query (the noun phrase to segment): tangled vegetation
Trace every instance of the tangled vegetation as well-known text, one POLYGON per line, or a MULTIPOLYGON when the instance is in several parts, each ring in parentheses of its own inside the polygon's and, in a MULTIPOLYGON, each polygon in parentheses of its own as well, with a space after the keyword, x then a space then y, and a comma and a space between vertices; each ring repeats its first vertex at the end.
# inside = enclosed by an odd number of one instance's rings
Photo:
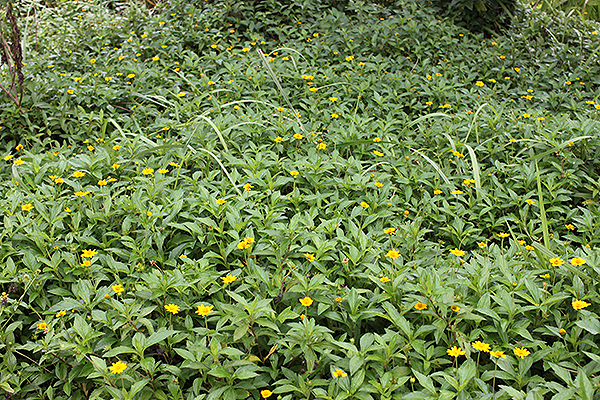
MULTIPOLYGON (((600 28, 596 23, 563 15, 549 16, 518 4, 511 27, 501 36, 477 35, 460 26, 435 5, 403 0, 378 3, 351 1, 342 6, 314 1, 287 3, 221 0, 188 2, 171 0, 149 9, 136 4, 64 1, 51 6, 23 3, 18 7, 23 47, 23 94, 18 103, 7 97, 0 107, 2 141, 0 258, 2 262, 0 312, 0 388, 7 399, 280 399, 594 399, 600 395, 599 242, 600 28)), ((11 70, 3 66, 2 85, 10 87, 11 70)))

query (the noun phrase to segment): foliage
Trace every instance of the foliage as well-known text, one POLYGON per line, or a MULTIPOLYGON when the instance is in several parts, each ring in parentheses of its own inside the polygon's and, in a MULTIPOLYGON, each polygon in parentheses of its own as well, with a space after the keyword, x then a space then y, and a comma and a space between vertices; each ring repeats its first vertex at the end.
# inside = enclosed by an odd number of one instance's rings
POLYGON ((511 18, 515 12, 516 1, 512 0, 435 0, 432 4, 441 9, 442 15, 454 19, 457 24, 475 33, 496 34, 505 30, 507 26, 511 22, 511 18))
POLYGON ((38 7, 35 23, 26 18, 24 113, 6 100, 1 109, 2 132, 21 133, 18 142, 5 135, 0 191, 2 197, 0 333, 0 387, 8 399, 97 399, 389 399, 596 398, 600 381, 599 338, 599 149, 598 26, 585 19, 556 19, 528 8, 503 37, 474 34, 415 2, 374 3, 348 2, 348 13, 311 0, 272 12, 255 4, 225 0, 197 3, 172 1, 152 10, 115 3, 114 9, 82 2, 64 2, 53 8, 38 7))

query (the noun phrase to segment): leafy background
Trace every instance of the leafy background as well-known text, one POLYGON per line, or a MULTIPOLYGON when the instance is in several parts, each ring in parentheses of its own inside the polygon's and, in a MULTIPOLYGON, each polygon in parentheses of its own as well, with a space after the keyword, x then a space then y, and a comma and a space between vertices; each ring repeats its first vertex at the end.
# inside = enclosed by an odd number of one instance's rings
MULTIPOLYGON (((7 98, 0 109, 3 138, 2 196, 0 345, 3 352, 0 388, 11 399, 235 399, 239 398, 378 399, 444 398, 590 399, 598 397, 598 239, 598 84, 599 24, 582 14, 549 13, 514 2, 509 22, 490 23, 487 29, 464 29, 464 14, 450 13, 444 4, 408 2, 220 2, 167 2, 153 8, 134 3, 23 3, 17 6, 24 43, 24 94, 19 107, 7 98), (475 341, 486 342, 499 358, 472 347, 475 341), (578 299, 590 304, 579 310, 572 306, 578 299), (523 348, 530 353, 520 358, 514 350, 523 348)), ((3 85, 10 86, 10 72, 4 65, 3 85)))

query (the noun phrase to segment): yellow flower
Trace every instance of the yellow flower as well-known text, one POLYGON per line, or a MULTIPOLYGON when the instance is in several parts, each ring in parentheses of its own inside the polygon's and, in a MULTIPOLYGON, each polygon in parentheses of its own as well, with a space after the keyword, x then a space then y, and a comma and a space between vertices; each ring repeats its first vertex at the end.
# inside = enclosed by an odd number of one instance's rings
POLYGON ((591 305, 592 304, 581 300, 577 300, 573 302, 572 301, 572 306, 575 310, 579 310, 587 307, 591 305))
POLYGON ((519 357, 523 358, 531 354, 530 351, 523 347, 520 348, 516 347, 513 350, 514 354, 519 357))
POLYGON ((386 253, 385 256, 391 258, 395 260, 395 259, 399 257, 400 254, 397 252, 395 248, 386 253))
POLYGON ((472 343, 472 347, 477 351, 490 352, 491 349, 489 344, 480 341, 476 341, 472 343))
POLYGON ((115 170, 119 168, 120 166, 120 164, 116 164, 116 163, 112 165, 112 169, 115 170))
POLYGON ((386 276, 385 276, 381 278, 380 277, 380 281, 383 283, 386 283, 390 281, 391 279, 386 276))
POLYGON ((92 263, 92 261, 90 260, 82 260, 84 261, 80 264, 85 267, 89 267, 92 263))
POLYGON ((167 169, 160 169, 156 172, 163 174, 165 174, 169 172, 169 170, 167 169))
POLYGON ((373 140, 373 142, 377 142, 375 143, 380 142, 381 142, 381 138, 377 137, 376 136, 373 140))
POLYGON ((85 176, 85 172, 79 171, 75 171, 73 174, 73 176, 77 178, 85 176))
POLYGON ((301 134, 297 133, 293 135, 294 138, 299 140, 303 138, 303 136, 301 134))
POLYGON ((116 294, 120 294, 120 293, 124 292, 125 289, 123 288, 121 284, 117 284, 112 286, 111 287, 116 294))
POLYGON ((121 361, 119 361, 115 363, 112 363, 112 366, 109 368, 112 374, 120 374, 127 368, 127 364, 121 361))
POLYGON ((64 183, 64 179, 60 178, 57 178, 53 181, 57 184, 64 183))
POLYGON ((200 305, 198 308, 195 312, 197 314, 203 316, 205 316, 213 312, 213 305, 209 306, 200 305))
POLYGON ((454 346, 451 348, 447 349, 447 353, 448 355, 456 358, 460 356, 465 354, 465 351, 463 350, 459 347, 454 346))
POLYGON ((266 399, 272 395, 272 392, 269 390, 263 390, 259 393, 261 393, 261 397, 264 399, 266 399))
POLYGON ((90 63, 94 64, 96 61, 96 59, 92 59, 94 58, 90 59, 90 63))
POLYGON ((564 264, 564 261, 560 258, 552 258, 548 261, 550 261, 552 265, 556 267, 560 266, 564 264))
POLYGON ((221 277, 223 283, 228 284, 234 282, 236 279, 237 281, 237 276, 233 276, 233 275, 227 274, 225 277, 221 277))
POLYGON ((539 274, 540 278, 546 279, 549 279, 550 278, 550 274, 548 273, 540 275, 539 274))
POLYGON ((97 251, 96 250, 92 250, 86 249, 88 250, 83 250, 81 256, 83 258, 90 258, 94 257, 97 253, 97 251))
POLYGON ((336 297, 335 301, 337 302, 335 303, 340 303, 342 302, 342 298, 340 297, 336 297))
POLYGON ((434 195, 438 195, 443 193, 442 190, 437 189, 433 191, 434 195))
POLYGON ((293 171, 290 171, 290 174, 294 177, 298 176, 299 174, 299 172, 295 170, 291 170, 293 171))
POLYGON ((249 248, 251 245, 245 241, 242 241, 237 244, 238 249, 243 250, 249 248))
POLYGON ((18 166, 24 163, 24 162, 21 158, 17 158, 19 159, 14 160, 14 164, 18 166))
POLYGON ((421 311, 427 309, 427 304, 421 302, 417 302, 414 307, 418 310, 421 311))
POLYGON ((501 357, 505 359, 506 359, 506 357, 503 351, 493 351, 489 354, 496 358, 500 358, 501 357))
POLYGON ((511 143, 515 143, 516 141, 516 139, 512 138, 508 141, 511 143))
POLYGON ((336 97, 330 97, 329 100, 333 102, 337 101, 339 99, 336 97))
POLYGON ((148 217, 152 215, 152 212, 151 211, 147 211, 146 214, 148 217))
POLYGON ((42 323, 38 323, 36 326, 38 330, 45 330, 47 327, 47 323, 45 322, 40 322, 42 323))
POLYGON ((317 145, 317 149, 321 150, 325 150, 326 148, 326 144, 324 143, 320 143, 317 145))
POLYGON ((250 190, 254 187, 248 183, 244 185, 243 188, 247 191, 252 191, 250 190))
POLYGON ((582 258, 574 257, 576 258, 572 258, 570 261, 571 264, 576 266, 580 266, 584 264, 586 264, 586 260, 582 258))
POLYGON ((465 252, 456 248, 450 250, 450 253, 458 257, 461 257, 465 255, 465 252))
POLYGON ((388 228, 384 230, 385 235, 386 234, 390 234, 389 235, 395 234, 396 228, 390 227, 392 228, 388 228))
POLYGON ((13 155, 10 155, 10 154, 4 157, 5 162, 6 161, 11 160, 9 159, 13 158, 13 155))
POLYGON ((75 196, 82 197, 87 195, 91 193, 91 191, 86 191, 84 192, 80 191, 79 191, 74 193, 75 196))
POLYGON ((525 200, 526 203, 530 205, 536 204, 535 203, 535 201, 531 199, 529 199, 525 200))
POLYGON ((307 296, 304 298, 299 299, 299 301, 303 306, 308 307, 313 303, 313 300, 309 297, 307 296))
POLYGON ((319 89, 315 87, 311 87, 310 89, 309 87, 309 91, 313 92, 318 90, 319 89))
POLYGON ((25 204, 21 206, 22 210, 24 211, 28 211, 34 208, 33 207, 31 204, 25 204))
POLYGON ((172 303, 173 304, 169 304, 165 305, 165 309, 169 312, 173 313, 171 314, 176 314, 180 311, 180 307, 179 306, 172 303))
POLYGON ((145 175, 153 175, 154 171, 154 169, 152 168, 145 168, 142 170, 142 174, 145 175))
POLYGON ((460 307, 458 306, 451 306, 451 308, 450 306, 451 310, 457 313, 460 311, 460 307))
POLYGON ((452 189, 451 194, 457 195, 465 193, 464 192, 460 190, 453 190, 452 189))
POLYGON ((173 167, 177 167, 181 166, 179 164, 174 162, 170 162, 169 165, 173 167))
POLYGON ((107 181, 103 179, 103 180, 98 181, 98 185, 103 186, 107 185, 107 181))
POLYGON ((360 203, 360 205, 364 208, 368 208, 370 207, 369 204, 363 201, 363 202, 360 203))
POLYGON ((333 372, 333 376, 336 377, 345 377, 348 375, 343 370, 339 369, 336 368, 333 372))
POLYGON ((304 255, 306 259, 310 262, 313 262, 315 259, 315 254, 307 253, 304 255))
POLYGON ((559 330, 560 335, 561 334, 566 334, 566 330, 562 328, 559 330))
POLYGON ((574 225, 570 224, 566 224, 565 227, 569 230, 573 230, 575 229, 574 225))
POLYGON ((534 247, 530 245, 526 245, 528 246, 525 246, 525 249, 529 251, 533 251, 534 249, 534 247))
POLYGON ((384 153, 380 152, 376 150, 374 150, 373 153, 378 156, 380 157, 384 156, 384 153))
POLYGON ((274 139, 275 142, 280 143, 281 143, 282 139, 282 137, 278 136, 274 139))
POLYGON ((484 248, 488 246, 487 245, 485 242, 479 242, 478 245, 480 248, 484 248))
POLYGON ((72 211, 68 206, 66 209, 65 207, 65 212, 67 212, 68 213, 72 211))
POLYGON ((476 81, 476 82, 475 84, 480 87, 483 87, 484 86, 484 82, 480 81, 476 81))
POLYGON ((226 200, 225 200, 221 198, 220 198, 216 200, 216 202, 218 205, 222 205, 226 203, 226 200))
POLYGON ((508 233, 502 232, 496 235, 501 238, 506 238, 510 236, 508 233))
POLYGON ((66 315, 66 311, 62 310, 60 311, 56 314, 56 316, 57 318, 66 315))
POLYGON ((154 61, 158 61, 159 60, 159 56, 155 56, 151 59, 154 61))
POLYGON ((332 113, 331 116, 332 118, 336 119, 340 116, 336 113, 332 113))

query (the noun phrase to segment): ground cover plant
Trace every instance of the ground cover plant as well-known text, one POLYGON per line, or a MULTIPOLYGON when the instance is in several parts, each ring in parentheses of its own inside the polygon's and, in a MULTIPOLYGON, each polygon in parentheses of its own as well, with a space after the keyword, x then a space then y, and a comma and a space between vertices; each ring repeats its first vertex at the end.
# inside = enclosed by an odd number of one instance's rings
MULTIPOLYGON (((502 35, 476 34, 462 27, 435 4, 412 2, 242 2, 226 1, 169 1, 150 8, 136 3, 57 2, 53 4, 23 3, 15 5, 23 40, 24 94, 17 104, 6 95, 0 113, 4 165, 0 171, 1 218, 0 388, 7 399, 592 399, 600 395, 599 307, 599 68, 600 28, 593 22, 560 14, 549 16, 516 3, 512 24, 502 35)), ((4 65, 1 83, 9 89, 12 72, 4 65)))

